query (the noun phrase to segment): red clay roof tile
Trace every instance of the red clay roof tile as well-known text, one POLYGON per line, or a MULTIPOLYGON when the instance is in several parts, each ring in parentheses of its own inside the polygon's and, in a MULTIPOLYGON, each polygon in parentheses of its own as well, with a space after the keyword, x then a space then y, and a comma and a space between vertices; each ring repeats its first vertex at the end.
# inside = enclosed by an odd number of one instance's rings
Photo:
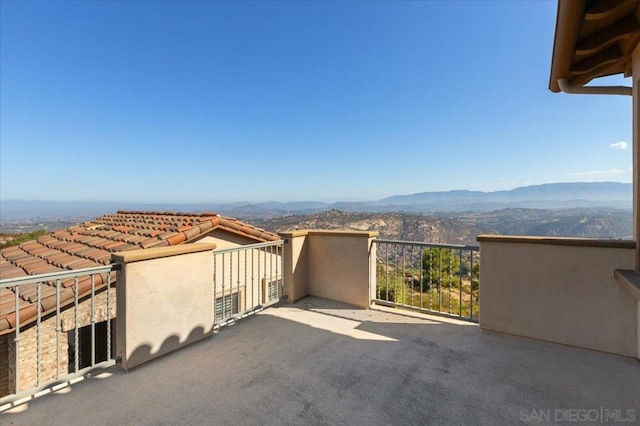
POLYGON ((139 243, 140 247, 144 248, 148 248, 156 246, 161 242, 163 241, 157 238, 149 238, 139 243))
MULTIPOLYGON (((35 304, 30 304, 21 309, 20 307, 19 314, 19 319, 20 317, 22 322, 26 319, 36 316, 37 312, 37 308, 35 304)), ((17 313, 13 312, 3 317, 8 321, 10 328, 14 328, 16 323, 16 314, 17 313)))
POLYGON ((110 241, 110 242, 104 245, 103 248, 106 250, 115 250, 116 248, 127 244, 127 243, 120 241, 110 241))
MULTIPOLYGON (((7 301, 0 303, 0 312, 2 312, 2 316, 5 316, 9 314, 14 313, 16 309, 15 300, 15 294, 11 301, 7 301)), ((26 300, 20 298, 18 301, 18 309, 22 309, 32 304, 26 300)))
MULTIPOLYGON (((37 285, 33 284, 30 288, 20 295, 29 302, 34 303, 38 301, 37 285)), ((43 283, 40 283, 40 299, 56 294, 56 288, 43 283)))
POLYGON ((22 268, 27 272, 27 275, 35 275, 58 271, 61 269, 46 262, 41 263, 26 265, 22 268))
MULTIPOLYGON (((279 236, 234 219, 222 217, 218 214, 210 212, 192 214, 167 212, 119 211, 50 234, 0 251, 0 278, 5 279, 57 271, 63 269, 83 269, 110 263, 111 252, 180 244, 206 234, 217 228, 250 238, 258 242, 279 240, 279 236)), ((15 295, 11 289, 0 289, 0 333, 4 334, 15 326, 15 295)), ((21 325, 34 316, 37 310, 33 301, 37 294, 36 284, 23 287, 24 293, 19 297, 20 319, 21 325)), ((91 290, 91 280, 87 277, 78 279, 77 289, 75 279, 60 280, 60 301, 73 300, 76 289, 81 293, 91 290)), ((41 284, 41 304, 43 311, 54 308, 56 303, 55 282, 50 285, 41 284)), ((96 275, 94 285, 98 291, 106 282, 106 278, 96 275)), ((111 280, 115 279, 115 274, 111 274, 111 280)))
POLYGON ((205 233, 206 232, 214 227, 214 223, 210 220, 208 220, 206 221, 200 222, 198 225, 199 230, 200 228, 201 233, 205 233))
POLYGON ((123 243, 123 245, 118 246, 111 249, 109 250, 112 252, 119 252, 131 250, 135 249, 139 249, 139 246, 133 244, 127 243, 123 243))
POLYGON ((100 264, 89 259, 81 259, 81 261, 76 264, 74 264, 72 269, 81 269, 90 268, 94 267, 101 266, 100 264))
POLYGON ((184 232, 180 232, 175 235, 170 237, 166 240, 169 244, 170 245, 177 245, 182 243, 186 241, 186 236, 184 232))
POLYGON ((12 268, 8 269, 3 269, 0 273, 0 279, 4 279, 17 278, 22 276, 26 276, 27 274, 23 269, 17 266, 13 266, 12 268))
POLYGON ((197 226, 192 226, 187 229, 183 231, 185 235, 187 240, 189 240, 199 235, 201 232, 200 228, 197 226))

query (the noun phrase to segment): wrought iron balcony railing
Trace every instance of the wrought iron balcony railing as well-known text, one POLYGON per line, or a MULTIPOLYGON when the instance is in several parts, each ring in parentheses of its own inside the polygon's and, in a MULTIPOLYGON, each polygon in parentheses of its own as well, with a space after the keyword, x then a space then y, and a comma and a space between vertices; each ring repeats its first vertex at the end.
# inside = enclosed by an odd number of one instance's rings
POLYGON ((479 320, 479 248, 475 246, 453 245, 379 239, 375 239, 373 252, 376 257, 376 296, 375 303, 418 310, 432 313, 443 314, 475 322, 479 320))

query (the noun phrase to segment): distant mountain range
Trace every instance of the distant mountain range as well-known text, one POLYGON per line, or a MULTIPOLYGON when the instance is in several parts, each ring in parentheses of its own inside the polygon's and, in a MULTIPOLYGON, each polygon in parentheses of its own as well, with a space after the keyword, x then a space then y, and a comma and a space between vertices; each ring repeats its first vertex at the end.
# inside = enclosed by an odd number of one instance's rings
POLYGON ((534 208, 545 209, 590 208, 598 207, 630 209, 632 205, 632 183, 595 182, 593 183, 558 183, 521 187, 510 190, 488 192, 461 190, 437 192, 427 192, 405 195, 396 195, 373 201, 324 203, 316 201, 244 203, 208 203, 190 204, 150 203, 74 202, 33 201, 8 199, 0 201, 0 222, 23 220, 39 220, 64 217, 81 220, 120 210, 149 210, 198 212, 203 211, 216 211, 222 214, 247 219, 275 217, 296 214, 306 214, 332 210, 339 210, 347 212, 402 212, 407 213, 486 212, 508 208, 534 208))
POLYGON ((382 205, 421 205, 439 202, 468 203, 485 203, 490 202, 499 203, 539 201, 565 201, 576 200, 601 202, 606 201, 616 201, 631 200, 632 192, 632 184, 612 182, 599 182, 595 183, 558 183, 521 187, 510 190, 487 192, 461 190, 442 192, 426 192, 408 195, 397 195, 373 202, 382 205))
POLYGON ((510 190, 487 192, 463 190, 436 192, 426 192, 407 195, 397 195, 371 202, 349 203, 334 203, 331 208, 354 212, 404 212, 419 213, 472 211, 485 212, 507 208, 538 208, 551 209, 605 207, 618 208, 631 208, 632 198, 632 184, 612 182, 597 182, 593 183, 558 183, 521 187, 510 190))

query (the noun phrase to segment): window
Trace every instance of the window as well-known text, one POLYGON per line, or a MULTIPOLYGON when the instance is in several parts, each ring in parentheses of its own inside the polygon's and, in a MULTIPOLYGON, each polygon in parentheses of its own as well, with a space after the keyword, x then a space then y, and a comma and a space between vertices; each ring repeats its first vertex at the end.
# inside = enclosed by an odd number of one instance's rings
POLYGON ((263 303, 265 304, 271 302, 278 301, 282 296, 282 279, 271 278, 269 281, 267 281, 263 280, 263 303))
MULTIPOLYGON (((91 366, 92 356, 92 332, 91 325, 78 327, 78 358, 79 368, 82 369, 91 366)), ((107 360, 107 321, 95 323, 95 362, 96 364, 107 360)), ((71 329, 67 334, 68 338, 68 358, 69 360, 68 369, 69 374, 75 372, 75 330, 71 329)), ((115 319, 111 319, 111 351, 110 358, 113 358, 115 351, 115 319)))
POLYGON ((215 302, 215 322, 220 321, 227 318, 232 315, 239 313, 239 302, 238 293, 234 293, 232 294, 217 298, 215 302))

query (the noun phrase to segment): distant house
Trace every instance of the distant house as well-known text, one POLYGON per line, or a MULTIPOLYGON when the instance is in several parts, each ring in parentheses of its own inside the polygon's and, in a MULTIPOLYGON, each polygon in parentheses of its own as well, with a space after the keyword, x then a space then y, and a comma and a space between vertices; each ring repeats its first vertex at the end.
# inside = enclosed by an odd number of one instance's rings
MULTIPOLYGON (((5 279, 101 266, 111 264, 111 253, 193 243, 215 243, 218 250, 251 244, 281 240, 278 236, 235 219, 212 213, 194 214, 163 212, 119 211, 84 223, 0 251, 0 279, 5 279)), ((93 308, 91 304, 92 283, 89 277, 80 278, 77 284, 72 280, 63 280, 58 293, 55 282, 42 283, 40 291, 41 322, 40 327, 41 356, 40 367, 41 382, 54 379, 60 370, 64 373, 74 371, 76 365, 75 354, 79 357, 77 364, 80 369, 91 365, 91 310, 95 320, 95 362, 105 361, 107 350, 107 318, 115 318, 115 274, 101 274, 94 277, 93 285, 95 296, 93 308), (60 326, 58 330, 56 314, 58 298, 60 309, 60 326), (107 296, 110 300, 111 312, 107 312, 107 296), (77 311, 75 307, 76 296, 79 301, 77 311), (112 290, 107 293, 107 282, 112 290), (58 344, 63 349, 58 353, 58 344)), ((21 286, 18 300, 20 340, 16 343, 16 295, 14 289, 0 289, 0 397, 36 385, 37 336, 36 327, 38 298, 36 284, 21 286), (13 379, 18 364, 19 390, 13 379), (20 345, 18 363, 15 359, 16 344, 20 345)), ((244 309, 242 302, 248 292, 255 291, 244 285, 229 289, 216 289, 216 311, 234 313, 244 309)), ((275 282, 280 277, 267 277, 275 282)), ((268 293, 268 286, 261 291, 268 293)))

